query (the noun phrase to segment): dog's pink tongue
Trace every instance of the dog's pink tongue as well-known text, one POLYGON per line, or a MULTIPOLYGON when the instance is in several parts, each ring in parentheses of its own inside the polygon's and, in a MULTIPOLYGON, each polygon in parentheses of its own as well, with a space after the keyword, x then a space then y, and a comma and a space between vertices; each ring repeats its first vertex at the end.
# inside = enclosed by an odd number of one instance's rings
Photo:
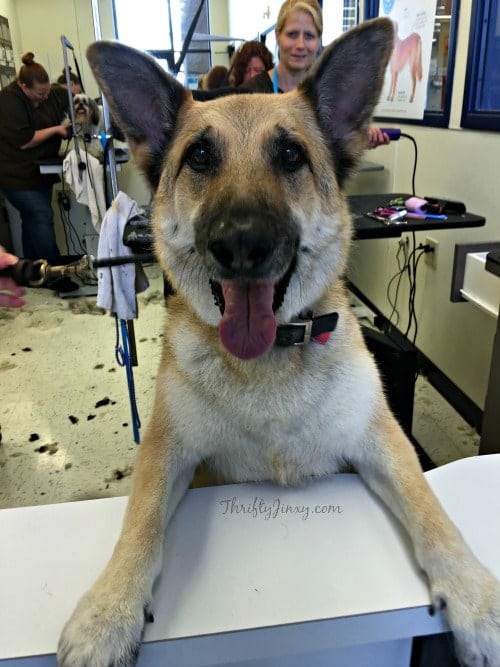
POLYGON ((235 356, 244 360, 249 360, 260 356, 272 346, 275 340, 277 324, 272 307, 274 295, 274 283, 254 284, 248 284, 238 281, 227 281, 221 283, 225 302, 224 314, 219 325, 220 340, 226 349, 235 356))

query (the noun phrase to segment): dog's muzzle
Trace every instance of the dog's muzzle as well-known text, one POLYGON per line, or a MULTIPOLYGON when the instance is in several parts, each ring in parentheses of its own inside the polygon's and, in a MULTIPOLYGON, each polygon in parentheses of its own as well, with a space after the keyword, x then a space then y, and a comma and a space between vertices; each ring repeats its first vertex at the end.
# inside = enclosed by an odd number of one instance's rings
POLYGON ((275 311, 280 307, 295 266, 299 236, 295 226, 289 220, 270 214, 233 210, 231 215, 225 213, 202 226, 196 240, 197 249, 205 259, 217 305, 221 308, 222 318, 219 325, 220 339, 225 348, 234 355, 245 360, 259 357, 274 344, 277 326, 275 311))
POLYGON ((88 114, 89 108, 82 104, 77 104, 74 109, 76 114, 88 114))
POLYGON ((279 218, 269 214, 251 213, 236 211, 230 214, 222 216, 211 221, 206 228, 206 234, 197 240, 198 249, 202 251, 211 267, 211 272, 217 279, 228 280, 238 279, 259 280, 283 275, 287 269, 296 250, 299 236, 294 229, 287 228, 279 218))

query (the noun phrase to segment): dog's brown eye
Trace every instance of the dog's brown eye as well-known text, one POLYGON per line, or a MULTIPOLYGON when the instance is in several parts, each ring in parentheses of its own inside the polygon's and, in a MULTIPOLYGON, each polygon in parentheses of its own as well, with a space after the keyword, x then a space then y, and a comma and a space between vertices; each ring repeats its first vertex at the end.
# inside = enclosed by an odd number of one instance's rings
POLYGON ((300 146, 296 144, 290 144, 282 147, 280 154, 280 158, 283 166, 287 171, 294 172, 304 165, 307 161, 304 152, 300 146))
POLYGON ((188 150, 186 157, 186 163, 194 170, 198 172, 205 172, 211 165, 211 152, 208 145, 200 142, 192 145, 188 150))

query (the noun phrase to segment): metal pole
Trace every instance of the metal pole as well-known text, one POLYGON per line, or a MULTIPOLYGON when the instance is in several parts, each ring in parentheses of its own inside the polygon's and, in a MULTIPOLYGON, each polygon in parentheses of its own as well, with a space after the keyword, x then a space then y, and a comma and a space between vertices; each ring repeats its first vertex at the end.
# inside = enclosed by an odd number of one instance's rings
MULTIPOLYGON (((106 141, 109 142, 108 150, 110 175, 113 195, 113 200, 118 195, 118 189, 116 163, 116 159, 112 135, 109 108, 107 101, 104 95, 102 97, 103 115, 105 127, 106 141)), ((99 11, 98 0, 92 0, 92 7, 94 30, 96 40, 102 40, 101 32, 100 15, 99 11)), ((106 163, 103 168, 106 170, 106 163)))
POLYGON ((73 100, 71 89, 70 69, 68 61, 67 52, 68 48, 74 52, 74 48, 69 40, 63 35, 61 35, 61 39, 65 77, 67 86, 68 104, 68 108, 72 129, 74 146, 77 158, 79 169, 85 168, 81 157, 77 134, 77 127, 74 113, 73 100))

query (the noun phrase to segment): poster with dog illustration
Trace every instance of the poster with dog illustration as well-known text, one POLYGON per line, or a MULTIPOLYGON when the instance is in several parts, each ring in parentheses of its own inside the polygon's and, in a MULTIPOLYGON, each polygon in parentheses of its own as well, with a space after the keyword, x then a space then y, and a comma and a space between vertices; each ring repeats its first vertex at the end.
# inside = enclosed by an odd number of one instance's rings
POLYGON ((394 47, 386 72, 384 85, 380 99, 375 111, 375 116, 416 119, 422 119, 426 105, 427 88, 434 30, 436 0, 380 0, 379 14, 392 20, 395 28, 394 47))

